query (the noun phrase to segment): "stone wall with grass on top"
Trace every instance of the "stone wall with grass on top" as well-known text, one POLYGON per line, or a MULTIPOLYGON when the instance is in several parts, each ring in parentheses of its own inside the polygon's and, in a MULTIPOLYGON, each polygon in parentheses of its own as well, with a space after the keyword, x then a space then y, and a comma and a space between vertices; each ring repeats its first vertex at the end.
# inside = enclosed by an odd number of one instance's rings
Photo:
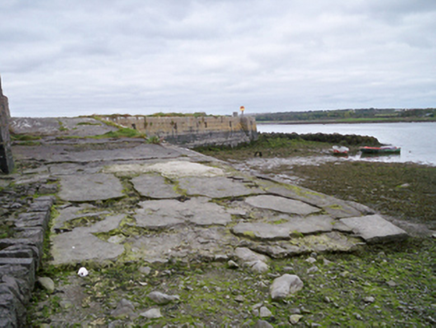
POLYGON ((158 137, 172 143, 185 146, 190 148, 198 146, 213 145, 228 145, 233 146, 257 139, 257 129, 254 117, 240 116, 203 116, 199 117, 189 116, 158 117, 121 115, 102 116, 105 121, 110 121, 125 127, 132 128, 146 134, 149 137, 158 137))

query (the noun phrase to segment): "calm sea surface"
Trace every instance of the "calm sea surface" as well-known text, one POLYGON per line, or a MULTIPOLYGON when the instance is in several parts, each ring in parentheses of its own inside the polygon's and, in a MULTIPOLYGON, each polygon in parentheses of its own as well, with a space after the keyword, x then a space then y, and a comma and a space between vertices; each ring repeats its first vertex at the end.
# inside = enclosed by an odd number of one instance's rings
POLYGON ((392 162, 412 162, 436 166, 436 123, 429 123, 381 123, 349 124, 298 124, 294 125, 290 124, 257 124, 258 132, 273 132, 290 133, 294 132, 299 134, 310 133, 327 133, 352 134, 376 137, 381 143, 401 147, 401 155, 396 155, 365 158, 360 158, 360 155, 354 156, 350 156, 349 160, 362 160, 392 162))

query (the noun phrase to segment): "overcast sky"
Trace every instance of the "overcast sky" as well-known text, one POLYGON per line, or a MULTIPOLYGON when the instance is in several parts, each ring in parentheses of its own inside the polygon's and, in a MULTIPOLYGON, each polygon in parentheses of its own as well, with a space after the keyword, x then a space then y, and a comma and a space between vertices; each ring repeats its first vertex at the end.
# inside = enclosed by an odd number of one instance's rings
POLYGON ((155 0, 75 0, 0 0, 0 72, 4 94, 8 96, 12 116, 70 116, 113 113, 150 114, 157 112, 188 112, 204 111, 210 114, 230 114, 244 105, 247 113, 358 108, 417 108, 436 107, 436 0, 155 0))

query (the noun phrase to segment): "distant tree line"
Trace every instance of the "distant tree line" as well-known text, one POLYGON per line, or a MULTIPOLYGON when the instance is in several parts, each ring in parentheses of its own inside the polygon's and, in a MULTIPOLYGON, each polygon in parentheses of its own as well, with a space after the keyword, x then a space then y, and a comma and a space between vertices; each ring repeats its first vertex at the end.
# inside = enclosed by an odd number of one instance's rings
POLYGON ((304 112, 287 112, 271 113, 255 114, 256 120, 259 121, 312 121, 335 120, 358 119, 369 119, 392 118, 415 118, 436 117, 436 108, 418 109, 382 109, 371 108, 367 109, 353 109, 331 110, 306 111, 304 112))

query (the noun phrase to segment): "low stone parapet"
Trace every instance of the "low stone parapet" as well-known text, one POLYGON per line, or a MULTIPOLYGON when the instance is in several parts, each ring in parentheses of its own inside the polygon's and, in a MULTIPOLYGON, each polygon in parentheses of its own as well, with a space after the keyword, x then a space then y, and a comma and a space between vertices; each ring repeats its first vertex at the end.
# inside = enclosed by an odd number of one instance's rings
POLYGON ((54 201, 54 197, 50 196, 42 196, 34 199, 27 207, 15 202, 15 197, 2 197, 1 202, 3 207, 13 210, 5 213, 10 215, 9 217, 3 216, 1 219, 2 226, 10 226, 7 238, 0 239, 0 327, 21 327, 26 326, 26 308, 31 296, 31 292, 34 288, 36 271, 40 265, 43 253, 43 241, 50 217, 51 207, 54 201))

